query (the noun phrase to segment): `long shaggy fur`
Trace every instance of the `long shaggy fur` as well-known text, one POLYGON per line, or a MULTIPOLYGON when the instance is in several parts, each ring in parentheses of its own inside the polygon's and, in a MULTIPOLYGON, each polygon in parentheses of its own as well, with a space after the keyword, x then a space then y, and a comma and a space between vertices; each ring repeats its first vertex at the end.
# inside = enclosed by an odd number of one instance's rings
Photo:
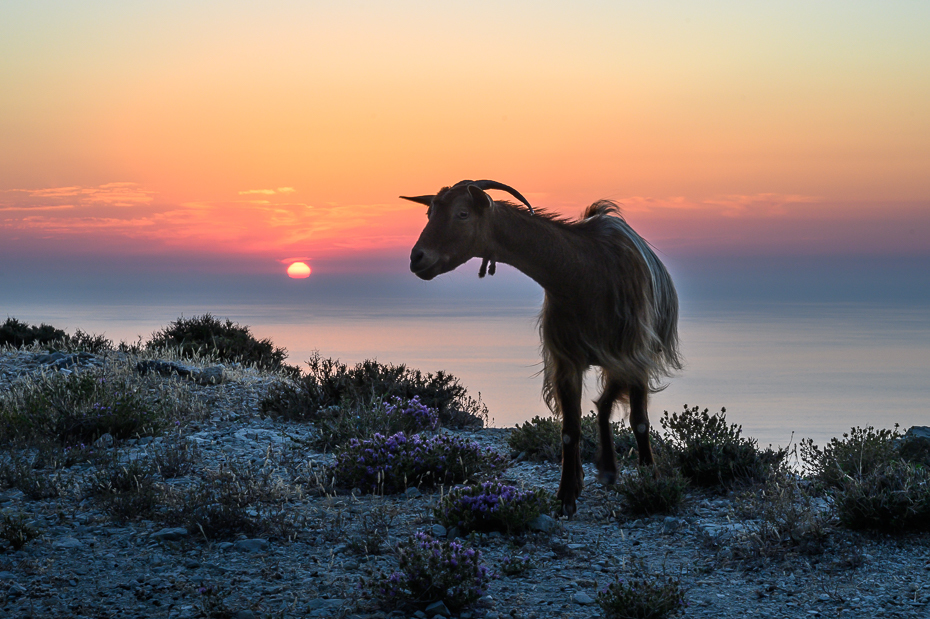
POLYGON ((542 215, 552 223, 576 237, 588 247, 579 264, 578 284, 570 296, 557 297, 547 292, 539 320, 541 333, 544 368, 544 396, 551 409, 558 412, 555 384, 560 368, 580 372, 592 365, 601 366, 604 378, 610 376, 628 386, 648 384, 652 392, 663 388, 662 380, 682 367, 677 334, 678 306, 677 295, 668 272, 647 243, 624 220, 616 204, 607 200, 596 202, 587 208, 581 221, 569 222, 542 215))

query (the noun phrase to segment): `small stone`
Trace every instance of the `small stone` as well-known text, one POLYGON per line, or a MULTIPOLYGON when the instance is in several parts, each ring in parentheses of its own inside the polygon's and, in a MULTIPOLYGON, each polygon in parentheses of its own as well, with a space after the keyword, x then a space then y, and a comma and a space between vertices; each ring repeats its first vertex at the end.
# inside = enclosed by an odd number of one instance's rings
POLYGON ((439 524, 434 524, 431 528, 431 533, 433 537, 441 538, 445 538, 447 535, 447 529, 443 525, 439 524))
POLYGON ((94 446, 98 448, 110 448, 114 445, 115 441, 114 437, 108 433, 104 433, 94 442, 94 446))
POLYGON ((164 528, 152 534, 151 537, 156 540, 162 542, 176 542, 187 537, 189 533, 186 528, 180 527, 174 528, 164 528))
POLYGON ((255 613, 251 610, 240 610, 233 615, 233 619, 255 619, 256 617, 255 613))
POLYGON ((434 615, 439 615, 443 617, 447 617, 451 616, 451 613, 444 603, 442 601, 438 601, 426 607, 425 611, 427 615, 433 616, 434 615))
POLYGON ((591 596, 584 592, 576 592, 572 597, 572 601, 577 604, 582 605, 589 605, 594 603, 595 601, 591 596))
POLYGON ((410 487, 405 490, 405 498, 410 499, 418 498, 423 495, 418 488, 414 487, 410 487))
POLYGON ((74 538, 68 537, 52 542, 52 548, 72 549, 84 547, 84 543, 74 538))
POLYGON ((267 550, 269 546, 269 542, 267 540, 259 538, 252 539, 240 540, 234 543, 235 549, 242 552, 247 552, 251 553, 256 552, 261 552, 267 550))
POLYGON ((549 515, 541 514, 528 523, 529 530, 549 533, 557 526, 557 521, 549 515))

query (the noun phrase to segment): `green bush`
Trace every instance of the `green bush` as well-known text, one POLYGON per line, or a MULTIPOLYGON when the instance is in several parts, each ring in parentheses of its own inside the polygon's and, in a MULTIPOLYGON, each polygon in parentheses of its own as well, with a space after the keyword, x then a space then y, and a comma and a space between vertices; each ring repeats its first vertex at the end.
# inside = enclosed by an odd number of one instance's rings
MULTIPOLYGON (((508 437, 508 443, 513 454, 525 454, 526 458, 532 461, 560 463, 562 456, 562 420, 555 416, 543 417, 536 416, 531 420, 515 427, 508 437)), ((599 445, 597 415, 592 413, 581 419, 581 455, 583 462, 594 462, 597 456, 599 445)), ((615 449, 619 459, 634 462, 638 461, 637 445, 632 430, 621 422, 612 422, 611 425, 615 449)), ((651 431, 651 440, 655 453, 661 453, 663 446, 663 440, 655 431, 651 431)))
POLYGON ((802 440, 800 444, 800 453, 808 472, 814 477, 830 487, 843 487, 847 481, 860 479, 897 459, 899 455, 897 442, 901 435, 896 424, 893 430, 853 427, 849 433, 844 433, 841 439, 833 438, 822 448, 814 444, 811 439, 802 440))
POLYGON ((675 513, 680 506, 684 496, 684 491, 688 483, 678 470, 668 467, 657 468, 649 466, 637 467, 631 474, 621 474, 616 483, 616 491, 624 497, 624 510, 635 515, 649 515, 659 513, 675 513))
POLYGON ((616 580, 600 592, 596 600, 608 619, 661 619, 681 613, 687 606, 679 580, 668 575, 656 575, 649 572, 642 561, 633 561, 626 575, 616 580))
POLYGON ((930 471, 921 466, 901 461, 893 461, 878 465, 868 472, 845 479, 835 496, 836 510, 841 523, 850 528, 898 532, 917 530, 930 530, 930 471))
POLYGON ((22 549, 24 545, 41 534, 40 532, 27 522, 26 518, 21 514, 4 513, 0 521, 0 539, 5 540, 14 551, 22 549))
POLYGON ((308 373, 294 384, 281 386, 261 403, 263 413, 276 417, 302 421, 315 421, 333 409, 370 409, 380 402, 386 402, 396 397, 406 400, 416 398, 425 406, 438 412, 440 424, 446 427, 471 427, 484 425, 488 416, 487 408, 479 401, 468 396, 466 388, 453 376, 442 371, 426 374, 418 370, 409 369, 404 365, 386 365, 370 360, 358 364, 352 368, 333 359, 325 359, 316 354, 308 363, 308 373))
POLYGON ((69 352, 86 352, 97 354, 113 350, 113 342, 101 335, 91 335, 79 329, 72 335, 68 335, 65 331, 44 323, 37 327, 9 317, 0 327, 0 346, 7 345, 18 347, 38 345, 50 350, 59 349, 69 352))
POLYGON ((740 481, 762 481, 785 462, 789 450, 758 449, 756 439, 741 438, 741 427, 735 424, 726 424, 724 408, 718 414, 710 415, 708 409, 700 410, 697 406, 690 408, 686 405, 681 413, 670 414, 666 411, 661 419, 661 424, 667 434, 666 441, 670 460, 694 485, 703 487, 728 486, 740 481))
POLYGON ((395 396, 388 402, 377 400, 365 405, 344 403, 338 406, 329 407, 319 412, 315 421, 320 432, 318 442, 320 448, 329 449, 343 444, 352 438, 367 439, 377 434, 392 435, 401 432, 412 434, 419 432, 436 430, 438 426, 438 412, 421 404, 418 395, 407 401, 395 396))
POLYGON ((0 398, 0 440, 51 438, 61 443, 70 445, 89 444, 107 432, 117 439, 154 434, 165 424, 168 410, 167 398, 158 398, 158 392, 152 393, 153 386, 130 375, 94 370, 71 374, 55 373, 20 383, 0 398))
POLYGON ((7 345, 16 347, 29 346, 36 344, 43 345, 51 343, 66 337, 66 333, 62 330, 43 323, 38 327, 30 325, 9 316, 0 327, 0 346, 7 345))
POLYGON ((167 495, 164 488, 157 483, 154 477, 155 469, 145 460, 135 460, 123 465, 111 461, 100 465, 88 481, 85 488, 86 495, 98 501, 104 511, 115 521, 121 523, 137 520, 153 518, 160 507, 165 504, 167 495))
POLYGON ((736 518, 745 526, 738 540, 730 540, 727 547, 732 555, 745 559, 760 559, 782 556, 792 551, 810 555, 823 553, 826 545, 831 512, 825 509, 826 504, 818 505, 814 497, 804 483, 791 473, 774 475, 762 486, 757 486, 736 498, 736 518))
POLYGON ((247 326, 241 326, 228 319, 224 322, 207 313, 201 316, 186 319, 182 316, 160 331, 154 333, 146 345, 148 350, 167 349, 175 351, 180 357, 189 359, 202 356, 224 361, 241 363, 272 371, 286 369, 283 362, 287 355, 286 349, 275 347, 270 339, 257 340, 247 326))

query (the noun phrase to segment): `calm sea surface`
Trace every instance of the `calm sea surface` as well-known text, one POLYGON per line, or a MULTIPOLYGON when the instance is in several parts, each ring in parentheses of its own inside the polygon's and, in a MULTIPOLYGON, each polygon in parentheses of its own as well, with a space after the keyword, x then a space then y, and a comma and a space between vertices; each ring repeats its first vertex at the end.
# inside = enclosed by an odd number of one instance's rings
MULTIPOLYGON (((785 445, 806 436, 822 442, 857 425, 891 426, 930 425, 930 312, 926 305, 883 305, 856 303, 774 303, 734 307, 733 303, 683 303, 680 330, 686 368, 664 391, 652 397, 650 408, 655 424, 663 410, 678 411, 685 404, 717 409, 726 406, 728 419, 743 426, 744 433, 764 444, 785 445)), ((191 316, 208 312, 250 326, 254 334, 287 348, 290 363, 301 363, 315 352, 350 363, 372 358, 428 371, 445 370, 459 377, 473 395, 479 394, 489 408, 493 426, 508 426, 548 412, 541 400, 536 315, 540 295, 532 291, 495 304, 494 299, 441 296, 434 304, 422 299, 402 301, 360 295, 348 301, 286 299, 249 304, 148 299, 127 303, 111 297, 108 302, 79 300, 49 302, 21 299, 0 304, 1 313, 35 324, 43 321, 72 332, 76 327, 92 333, 102 333, 115 341, 145 339, 180 315, 191 316)), ((593 408, 595 380, 592 374, 585 397, 586 410, 593 408)))

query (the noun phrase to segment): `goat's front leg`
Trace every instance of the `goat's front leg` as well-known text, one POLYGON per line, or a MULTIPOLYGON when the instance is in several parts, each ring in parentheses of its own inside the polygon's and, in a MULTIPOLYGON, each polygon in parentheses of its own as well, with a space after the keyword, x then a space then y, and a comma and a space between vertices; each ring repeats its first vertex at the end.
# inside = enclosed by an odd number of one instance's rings
POLYGON ((581 429, 581 375, 561 377, 556 386, 556 393, 562 416, 562 474, 559 488, 556 497, 561 502, 563 514, 571 518, 577 510, 576 500, 582 491, 584 476, 580 451, 581 429))

